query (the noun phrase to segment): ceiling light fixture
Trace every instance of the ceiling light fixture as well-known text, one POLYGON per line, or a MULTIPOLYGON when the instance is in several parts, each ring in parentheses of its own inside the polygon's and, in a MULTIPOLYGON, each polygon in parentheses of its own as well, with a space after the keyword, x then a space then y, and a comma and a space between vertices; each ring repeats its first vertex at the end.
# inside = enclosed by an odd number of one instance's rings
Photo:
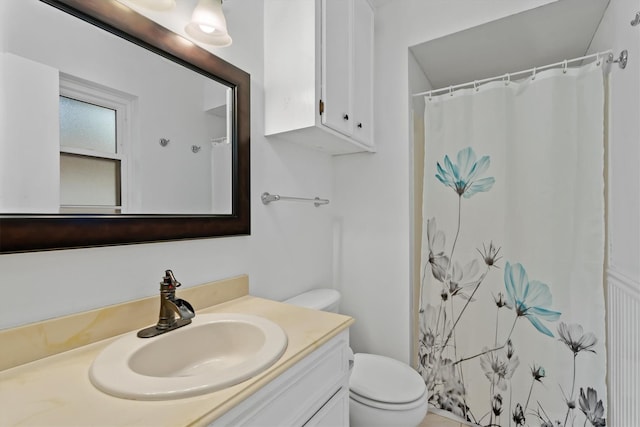
POLYGON ((218 47, 224 47, 228 46, 233 42, 227 31, 226 20, 222 8, 222 0, 199 0, 197 5, 193 12, 191 21, 185 28, 186 33, 195 40, 218 47))

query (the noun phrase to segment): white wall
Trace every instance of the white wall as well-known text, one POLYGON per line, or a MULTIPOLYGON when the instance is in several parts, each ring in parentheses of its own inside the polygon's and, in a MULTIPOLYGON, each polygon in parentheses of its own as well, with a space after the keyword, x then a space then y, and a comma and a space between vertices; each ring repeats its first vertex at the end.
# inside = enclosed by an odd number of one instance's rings
POLYGON ((352 329, 352 345, 355 350, 383 354, 409 362, 411 353, 410 314, 411 276, 410 228, 411 157, 408 68, 408 47, 417 44, 550 2, 546 0, 509 1, 443 0, 439 1, 406 0, 389 2, 377 11, 375 25, 375 136, 378 152, 374 155, 361 154, 337 157, 334 164, 334 198, 341 215, 343 234, 339 286, 344 295, 343 311, 358 319, 352 329))
POLYGON ((615 0, 611 1, 590 47, 590 53, 612 49, 616 57, 623 48, 629 51, 629 63, 624 71, 613 64, 610 76, 610 92, 608 146, 608 239, 607 310, 608 334, 607 338, 609 389, 609 402, 608 407, 609 425, 618 426, 640 425, 640 335, 640 169, 640 146, 638 136, 640 132, 640 27, 632 27, 629 23, 639 10, 637 0, 615 0))
MULTIPOLYGON (((0 329, 156 294, 164 269, 171 268, 184 286, 192 286, 212 280, 248 273, 250 277, 250 292, 255 295, 281 299, 331 281, 332 249, 331 208, 315 208, 311 205, 302 205, 281 203, 265 206, 260 203, 260 194, 264 191, 289 195, 332 197, 332 166, 330 157, 283 143, 270 143, 264 138, 263 105, 263 57, 262 42, 263 10, 261 0, 238 0, 233 2, 233 14, 227 14, 228 24, 234 40, 233 45, 223 50, 225 58, 251 74, 251 176, 252 232, 250 236, 31 253, 0 255, 0 269, 4 303, 0 319, 0 329)), ((1 0, 23 3, 39 8, 51 7, 35 0, 1 0)))
POLYGON ((0 212, 50 212, 57 213, 60 205, 60 192, 59 183, 60 169, 58 104, 59 88, 58 69, 8 53, 0 52, 0 66, 2 70, 0 102, 4 107, 0 112, 5 123, 0 130, 0 212))

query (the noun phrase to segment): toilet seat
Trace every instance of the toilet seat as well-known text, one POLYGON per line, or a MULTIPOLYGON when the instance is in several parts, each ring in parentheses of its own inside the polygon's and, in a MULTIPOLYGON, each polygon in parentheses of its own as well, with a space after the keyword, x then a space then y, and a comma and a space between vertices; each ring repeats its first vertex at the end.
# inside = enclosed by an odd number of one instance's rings
POLYGON ((354 366, 349 380, 350 394, 351 398, 365 405, 376 408, 388 410, 409 410, 424 404, 426 400, 426 386, 421 376, 409 366, 399 361, 384 356, 362 353, 356 353, 354 357, 354 366))

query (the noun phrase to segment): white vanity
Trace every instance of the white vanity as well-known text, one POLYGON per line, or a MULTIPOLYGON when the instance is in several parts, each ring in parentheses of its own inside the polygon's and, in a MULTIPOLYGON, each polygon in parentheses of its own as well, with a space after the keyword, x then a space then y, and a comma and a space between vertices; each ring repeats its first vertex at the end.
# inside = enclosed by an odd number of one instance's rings
POLYGON ((349 425, 348 350, 348 331, 345 330, 320 347, 277 378, 211 424, 212 427, 243 426, 316 426, 336 427, 349 425))
MULTIPOLYGON (((248 295, 248 276, 239 277, 180 290, 180 295, 192 303, 198 315, 223 313, 259 316, 279 325, 287 335, 287 347, 282 356, 269 368, 242 382, 213 392, 178 399, 156 400, 135 400, 115 397, 97 389, 89 380, 89 370, 92 363, 109 345, 157 320, 158 298, 153 297, 20 327, 0 331, 0 347, 11 350, 0 353, 0 399, 3 403, 0 419, 1 426, 103 425, 116 426, 148 425, 161 426, 348 426, 348 421, 349 327, 354 320, 347 316, 307 309, 248 295)), ((180 358, 181 350, 175 348, 174 357, 180 358)))

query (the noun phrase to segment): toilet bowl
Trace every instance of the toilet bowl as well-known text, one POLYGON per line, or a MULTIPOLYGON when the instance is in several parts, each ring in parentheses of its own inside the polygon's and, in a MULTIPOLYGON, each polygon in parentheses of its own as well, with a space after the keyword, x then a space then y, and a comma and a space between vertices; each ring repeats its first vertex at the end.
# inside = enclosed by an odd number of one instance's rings
MULTIPOLYGON (((428 408, 425 383, 420 375, 408 365, 391 358, 373 354, 355 353, 349 381, 349 415, 351 427, 414 427, 420 424, 427 412, 428 408)), ((283 302, 298 306, 332 312, 339 312, 340 293, 333 289, 315 289, 289 299, 283 302)))

